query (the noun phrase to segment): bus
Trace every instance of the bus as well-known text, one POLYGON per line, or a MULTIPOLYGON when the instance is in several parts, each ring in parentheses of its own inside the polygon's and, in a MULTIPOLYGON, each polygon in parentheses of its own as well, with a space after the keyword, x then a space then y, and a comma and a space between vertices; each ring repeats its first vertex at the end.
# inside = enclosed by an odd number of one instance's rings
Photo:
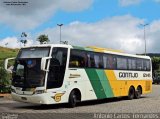
MULTIPOLYGON (((150 93, 152 89, 152 69, 151 60, 149 56, 142 56, 130 54, 115 50, 96 47, 92 46, 88 47, 83 47, 61 44, 44 44, 30 47, 21 48, 15 60, 14 67, 12 71, 12 79, 11 94, 14 100, 24 102, 40 104, 49 104, 68 103, 70 107, 75 107, 77 103, 82 101, 102 99, 116 97, 120 97, 127 96, 129 100, 136 98, 140 98, 140 95, 150 93)), ((10 71, 12 70, 7 69, 8 59, 6 59, 5 64, 6 70, 10 71)))

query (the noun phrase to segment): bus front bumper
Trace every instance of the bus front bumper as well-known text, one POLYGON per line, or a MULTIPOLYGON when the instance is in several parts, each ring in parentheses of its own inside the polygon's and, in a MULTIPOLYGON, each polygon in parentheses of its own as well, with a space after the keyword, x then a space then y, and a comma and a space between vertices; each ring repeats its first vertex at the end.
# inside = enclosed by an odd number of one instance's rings
POLYGON ((54 100, 55 99, 50 96, 44 93, 44 94, 29 95, 20 95, 12 92, 11 94, 13 99, 13 100, 21 102, 29 103, 40 104, 56 104, 61 102, 57 102, 54 100))

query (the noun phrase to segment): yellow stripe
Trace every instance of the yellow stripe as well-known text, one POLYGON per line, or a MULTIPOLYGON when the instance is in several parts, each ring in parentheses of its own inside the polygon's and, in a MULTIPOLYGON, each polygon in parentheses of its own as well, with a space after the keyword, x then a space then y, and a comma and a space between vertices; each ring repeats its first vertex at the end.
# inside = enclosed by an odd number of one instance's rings
POLYGON ((120 84, 119 83, 121 82, 117 81, 117 80, 115 75, 113 71, 114 70, 105 70, 105 73, 109 81, 111 87, 113 91, 113 93, 115 97, 120 96, 120 89, 119 91, 120 87, 120 84))
POLYGON ((86 48, 90 48, 97 52, 101 52, 108 51, 114 52, 123 53, 123 51, 119 50, 112 49, 106 48, 102 48, 93 46, 89 46, 86 48))

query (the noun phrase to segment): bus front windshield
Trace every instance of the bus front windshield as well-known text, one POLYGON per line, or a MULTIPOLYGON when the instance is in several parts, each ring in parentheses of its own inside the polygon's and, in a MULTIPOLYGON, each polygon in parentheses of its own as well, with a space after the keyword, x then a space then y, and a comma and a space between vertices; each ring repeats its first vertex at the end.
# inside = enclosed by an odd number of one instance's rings
POLYGON ((12 85, 16 87, 28 88, 32 88, 44 86, 45 78, 45 72, 41 70, 41 58, 43 57, 47 57, 49 54, 49 48, 25 48, 20 51, 16 60, 15 63, 13 71, 13 77, 12 75, 13 80, 12 81, 12 85))

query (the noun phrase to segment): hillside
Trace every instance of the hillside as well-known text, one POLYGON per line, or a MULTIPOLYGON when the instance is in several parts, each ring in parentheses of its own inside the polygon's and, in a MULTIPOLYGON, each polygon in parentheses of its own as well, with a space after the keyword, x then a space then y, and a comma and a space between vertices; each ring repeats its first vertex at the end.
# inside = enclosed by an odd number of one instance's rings
POLYGON ((0 45, 0 65, 2 66, 4 62, 4 61, 6 58, 15 57, 17 54, 19 50, 20 49, 14 49, 2 47, 0 45))
POLYGON ((160 57, 160 53, 147 53, 148 56, 153 57, 160 57))

